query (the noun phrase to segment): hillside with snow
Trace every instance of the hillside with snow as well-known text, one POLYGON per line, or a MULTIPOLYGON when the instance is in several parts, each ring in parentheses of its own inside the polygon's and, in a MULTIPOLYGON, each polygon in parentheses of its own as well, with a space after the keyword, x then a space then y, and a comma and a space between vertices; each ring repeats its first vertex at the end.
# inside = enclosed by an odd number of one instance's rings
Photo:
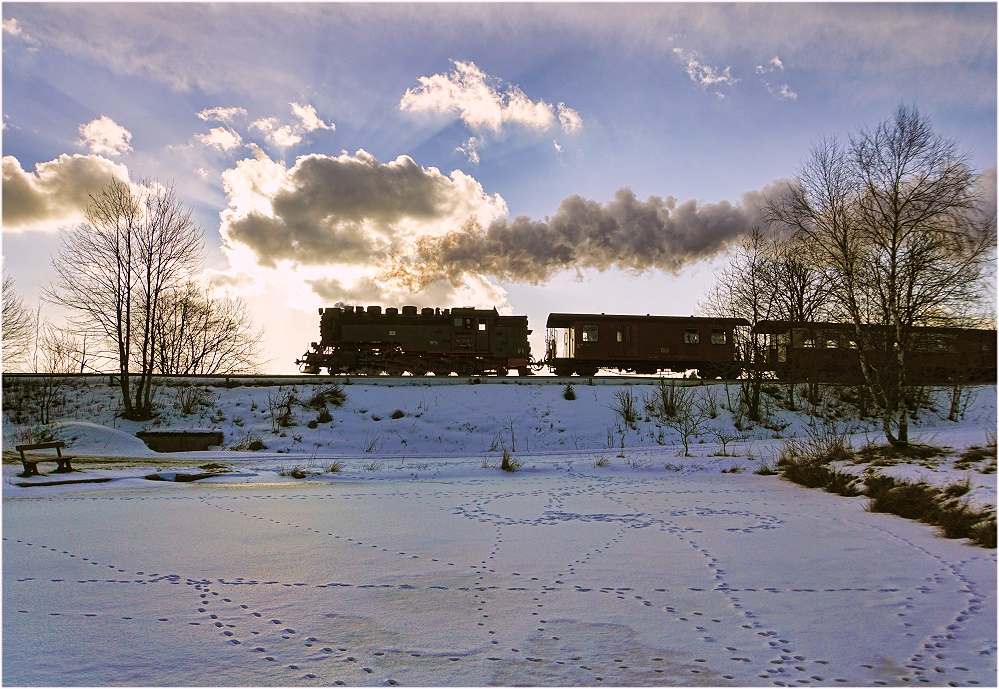
POLYGON ((940 536, 936 526, 871 510, 868 496, 846 497, 797 485, 771 473, 788 447, 833 440, 857 450, 827 463, 835 472, 864 479, 876 473, 952 491, 964 509, 986 514, 995 504, 996 387, 975 387, 962 398, 959 421, 950 421, 948 390, 934 391, 910 432, 925 450, 908 458, 886 454, 878 425, 832 392, 809 402, 799 389, 791 411, 786 387, 770 388, 762 423, 739 417, 736 386, 690 384, 701 415, 693 431, 656 413, 656 381, 576 380, 571 387, 545 379, 421 380, 358 380, 339 387, 327 379, 269 385, 160 387, 158 419, 140 424, 115 418, 116 392, 95 376, 58 389, 50 425, 39 425, 13 403, 5 377, 3 495, 3 682, 18 685, 562 685, 857 686, 909 684, 996 685, 996 551, 940 536), (14 445, 38 439, 63 439, 78 471, 22 479, 14 445), (224 444, 202 452, 155 453, 134 435, 141 430, 218 429, 224 444), (177 473, 209 475, 195 482, 172 482, 177 473), (97 477, 104 483, 58 483, 97 477))

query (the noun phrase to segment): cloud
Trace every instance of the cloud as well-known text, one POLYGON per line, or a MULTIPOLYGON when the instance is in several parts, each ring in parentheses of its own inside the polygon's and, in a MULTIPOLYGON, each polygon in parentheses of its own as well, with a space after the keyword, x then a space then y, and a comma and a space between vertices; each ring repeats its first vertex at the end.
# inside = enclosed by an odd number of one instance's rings
POLYGON ((242 137, 238 133, 232 129, 227 127, 216 127, 211 129, 208 134, 196 134, 195 138, 203 144, 217 150, 227 152, 242 147, 243 143, 242 137))
POLYGON ((783 71, 783 61, 778 56, 774 56, 768 63, 769 66, 759 65, 755 69, 758 74, 764 74, 772 72, 776 70, 783 71))
POLYGON ((434 168, 422 168, 406 155, 387 163, 380 162, 362 149, 355 154, 335 157, 315 154, 300 157, 290 169, 260 153, 256 159, 241 160, 234 168, 223 172, 223 184, 228 197, 228 207, 222 214, 221 233, 226 246, 248 248, 258 264, 272 269, 283 260, 303 265, 326 266, 344 265, 379 266, 393 253, 404 250, 416 237, 445 234, 475 216, 489 221, 506 213, 505 203, 499 196, 487 197, 478 181, 457 170, 446 176, 434 168))
POLYGON ((89 147, 91 153, 98 155, 106 155, 115 156, 131 152, 132 148, 130 144, 132 134, 126 129, 107 116, 103 116, 79 127, 80 137, 77 141, 77 145, 89 147))
POLYGON ((228 123, 232 121, 235 117, 246 117, 247 111, 241 107, 220 107, 207 108, 197 113, 198 118, 207 121, 218 121, 228 123))
POLYGON ((582 120, 578 113, 574 110, 565 106, 565 104, 560 102, 558 105, 558 116, 560 124, 564 132, 571 135, 576 134, 582 130, 583 125, 582 120))
POLYGON ((797 100, 797 93, 790 88, 787 84, 782 84, 777 88, 776 92, 779 97, 790 100, 797 100))
MULTIPOLYGON (((480 45, 509 43, 512 35, 520 37, 524 60, 547 58, 554 47, 584 45, 596 54, 656 57, 671 52, 677 34, 689 45, 724 46, 726 58, 779 51, 801 69, 818 72, 820 79, 842 84, 853 96, 881 103, 886 80, 906 83, 920 102, 994 107, 996 99, 995 40, 996 11, 994 3, 680 3, 630 3, 626 7, 596 3, 452 3, 444 15, 429 3, 19 3, 5 5, 30 35, 74 60, 116 73, 135 76, 184 91, 197 90, 210 94, 242 92, 249 87, 256 93, 300 93, 327 76, 311 73, 318 61, 304 60, 294 46, 312 46, 336 60, 354 46, 387 44, 401 36, 422 37, 432 49, 459 36, 474 36, 480 45), (353 26, 357 30, 346 40, 328 30, 328 26, 353 26)), ((372 70, 385 70, 390 52, 383 51, 366 61, 372 70)), ((737 62, 732 71, 754 68, 755 62, 737 62)))
POLYGON ((674 48, 673 52, 679 59, 684 66, 689 78, 695 83, 703 87, 732 86, 739 80, 731 76, 730 67, 721 69, 702 63, 695 52, 685 50, 681 48, 674 48))
POLYGON ((478 164, 480 161, 480 157, 477 149, 479 144, 481 143, 481 139, 476 137, 470 137, 464 145, 455 148, 455 151, 461 153, 466 156, 469 161, 474 164, 478 164))
POLYGON ((443 236, 419 238, 414 252, 404 257, 396 257, 386 276, 414 288, 441 280, 460 281, 472 273, 506 281, 535 284, 544 283, 561 271, 590 269, 605 270, 613 268, 634 271, 661 270, 676 273, 689 264, 722 252, 734 241, 762 223, 763 192, 747 192, 738 206, 727 202, 704 205, 692 200, 681 203, 674 198, 653 196, 642 202, 628 189, 620 189, 607 205, 575 195, 564 199, 553 217, 542 221, 524 217, 497 220, 485 225, 473 221, 443 236))
POLYGON ((36 164, 34 173, 24 171, 16 157, 4 155, 2 162, 3 227, 5 232, 34 230, 51 231, 81 222, 84 218, 84 212, 90 201, 89 195, 98 192, 114 178, 128 181, 129 173, 125 166, 96 155, 62 155, 53 160, 36 164))
POLYGON ((787 83, 779 84, 775 83, 770 80, 769 76, 775 73, 784 71, 784 66, 783 62, 779 56, 775 56, 765 65, 757 65, 756 69, 756 73, 761 76, 761 80, 768 92, 782 99, 789 100, 797 100, 798 95, 787 83))
POLYGON ((40 43, 25 32, 19 22, 16 18, 3 19, 2 26, 3 33, 10 36, 18 39, 30 46, 29 51, 35 52, 34 47, 40 43))
POLYGON ((454 150, 466 156, 472 164, 480 163, 480 148, 487 143, 486 134, 503 135, 511 126, 537 132, 546 131, 558 126, 568 135, 577 134, 583 128, 583 121, 578 112, 561 102, 555 107, 543 100, 533 101, 516 85, 507 84, 485 73, 472 62, 451 61, 455 68, 451 73, 419 78, 420 86, 406 91, 399 104, 401 111, 449 116, 456 116, 476 134, 454 150))
POLYGON ((296 133, 292 127, 288 125, 280 125, 277 117, 269 117, 256 120, 250 124, 250 128, 260 131, 268 142, 276 147, 283 149, 299 144, 302 140, 302 137, 296 133))
POLYGON ((293 113, 302 121, 302 126, 306 131, 311 132, 318 130, 323 130, 334 131, 336 126, 331 123, 326 123, 319 117, 314 106, 310 105, 301 105, 295 102, 290 103, 293 113))
MULTIPOLYGON (((283 125, 277 117, 263 117, 252 121, 245 130, 256 131, 263 135, 264 141, 272 146, 282 150, 287 149, 302 143, 305 134, 317 131, 334 131, 336 126, 321 119, 313 105, 290 103, 292 113, 298 118, 298 122, 283 125)), ((247 116, 247 111, 241 107, 214 107, 197 112, 198 117, 203 120, 223 122, 226 126, 213 128, 206 134, 196 134, 195 138, 203 144, 220 151, 226 152, 244 147, 244 137, 236 129, 232 120, 247 116)))
MULTIPOLYGON (((502 83, 486 74, 472 62, 452 61, 455 67, 453 72, 419 78, 420 86, 406 91, 399 104, 402 111, 430 113, 446 115, 455 114, 472 130, 499 133, 509 124, 536 130, 544 130, 553 126, 556 121, 553 106, 542 100, 534 103, 518 86, 502 83)), ((579 120, 578 114, 568 110, 579 120)))

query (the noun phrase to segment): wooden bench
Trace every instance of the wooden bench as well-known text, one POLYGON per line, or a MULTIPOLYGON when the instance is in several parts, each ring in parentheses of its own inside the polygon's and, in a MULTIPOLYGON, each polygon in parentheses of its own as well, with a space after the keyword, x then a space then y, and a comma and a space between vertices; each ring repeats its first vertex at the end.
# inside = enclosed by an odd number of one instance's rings
POLYGON ((17 445, 16 449, 20 454, 24 470, 19 476, 26 477, 40 475, 37 469, 38 463, 44 461, 57 461, 58 467, 53 473, 67 473, 75 471, 69 462, 76 457, 62 454, 61 450, 65 447, 65 442, 61 441, 17 445), (46 455, 27 455, 24 453, 35 450, 51 450, 56 449, 56 456, 46 455))

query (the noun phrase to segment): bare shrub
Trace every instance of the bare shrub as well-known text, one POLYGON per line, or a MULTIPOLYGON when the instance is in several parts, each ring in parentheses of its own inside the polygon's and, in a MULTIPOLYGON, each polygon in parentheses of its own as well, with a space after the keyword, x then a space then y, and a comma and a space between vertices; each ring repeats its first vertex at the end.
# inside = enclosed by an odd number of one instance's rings
POLYGON ((994 549, 997 548, 997 521, 994 516, 974 525, 971 529, 970 537, 973 543, 981 547, 994 549))
POLYGON ((365 439, 362 445, 362 450, 368 454, 372 454, 376 452, 382 443, 382 438, 376 435, 374 436, 368 435, 365 439))
POLYGON ((239 441, 228 448, 230 451, 257 451, 267 449, 261 437, 249 430, 243 430, 239 441))
MULTIPOLYGON (((744 440, 747 436, 744 434, 736 431, 723 428, 717 428, 712 430, 714 437, 723 445, 722 450, 719 456, 729 456, 727 448, 728 444, 735 441, 744 440)), ((708 414, 710 417, 710 412, 708 414)))
POLYGON ((646 410, 662 425, 669 427, 678 433, 684 449, 683 456, 691 456, 689 451, 690 441, 704 430, 707 424, 709 413, 702 402, 697 396, 694 388, 675 385, 674 380, 667 383, 665 379, 660 378, 659 386, 655 394, 646 398, 646 410))
POLYGON ((770 476, 777 475, 781 472, 776 471, 768 462, 763 462, 752 472, 757 475, 770 476))
POLYGON ((511 473, 518 471, 522 466, 522 462, 511 457, 510 452, 504 450, 503 453, 500 468, 504 471, 511 473))
POLYGON ((217 394, 206 388, 198 387, 185 387, 177 389, 174 405, 184 416, 189 415, 198 411, 203 408, 213 408, 218 398, 217 394))
POLYGON ((662 420, 675 417, 681 406, 689 403, 692 397, 692 389, 682 385, 677 385, 677 379, 668 379, 661 376, 656 387, 652 393, 644 396, 645 409, 649 415, 662 420))
POLYGON ((628 427, 635 429, 638 418, 638 414, 634 392, 629 386, 621 390, 616 391, 614 395, 615 401, 610 408, 619 415, 628 427))
POLYGON ((305 405, 316 410, 321 410, 330 405, 337 407, 342 407, 346 401, 346 394, 344 387, 340 380, 326 385, 317 386, 305 405))
POLYGON ((964 451, 954 463, 954 468, 964 470, 969 469, 990 459, 995 462, 997 454, 995 444, 986 447, 976 446, 971 446, 964 451))
POLYGON ((279 387, 277 391, 268 391, 267 399, 272 429, 272 432, 277 433, 280 427, 288 427, 293 425, 293 405, 299 403, 296 392, 293 387, 291 390, 279 387))
POLYGON ((936 526, 946 538, 968 538, 977 546, 995 548, 995 514, 992 508, 976 509, 952 495, 963 490, 964 486, 956 484, 942 488, 937 488, 923 481, 914 482, 873 474, 864 478, 869 499, 868 510, 872 512, 890 513, 936 526))

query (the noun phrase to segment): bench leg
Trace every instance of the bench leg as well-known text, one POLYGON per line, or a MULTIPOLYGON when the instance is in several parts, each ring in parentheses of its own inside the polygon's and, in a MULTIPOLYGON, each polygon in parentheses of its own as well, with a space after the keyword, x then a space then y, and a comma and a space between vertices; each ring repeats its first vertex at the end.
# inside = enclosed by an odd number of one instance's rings
POLYGON ((23 478, 40 475, 37 469, 37 461, 28 461, 22 460, 24 471, 20 474, 18 476, 23 478))
POLYGON ((74 471, 70 464, 70 460, 66 458, 57 458, 58 468, 52 472, 55 473, 70 473, 74 471))

